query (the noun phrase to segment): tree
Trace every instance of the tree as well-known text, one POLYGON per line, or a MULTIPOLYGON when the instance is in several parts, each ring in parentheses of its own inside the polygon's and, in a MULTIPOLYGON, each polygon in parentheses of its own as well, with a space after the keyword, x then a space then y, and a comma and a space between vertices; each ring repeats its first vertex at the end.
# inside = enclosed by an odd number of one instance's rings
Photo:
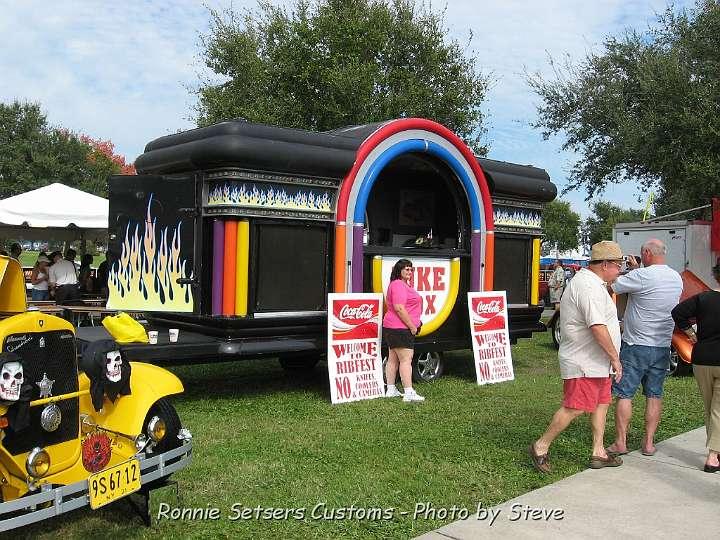
POLYGON ((15 102, 9 105, 0 103, 0 198, 4 198, 57 182, 102 196, 107 196, 107 180, 110 175, 130 171, 122 156, 114 155, 112 142, 99 141, 61 129, 50 127, 39 104, 15 102))
POLYGON ((658 17, 658 25, 643 33, 627 29, 621 37, 607 37, 602 53, 590 53, 575 67, 569 59, 560 66, 555 66, 555 80, 546 81, 538 74, 528 76, 528 83, 542 99, 534 127, 542 129, 545 138, 562 132, 567 136, 563 148, 580 154, 571 171, 569 189, 584 188, 589 198, 602 192, 609 185, 636 179, 644 189, 657 189, 655 209, 659 215, 708 203, 711 196, 720 192, 720 3, 714 0, 699 0, 693 11, 676 13, 669 9, 658 17))
POLYGON ((583 229, 583 236, 586 240, 587 244, 591 245, 603 240, 612 240, 612 230, 615 224, 619 223, 640 221, 643 217, 643 210, 631 209, 624 209, 620 207, 604 201, 598 201, 593 206, 593 216, 588 217, 585 222, 583 229))
POLYGON ((542 250, 543 254, 547 254, 553 249, 562 252, 577 249, 579 244, 580 220, 580 215, 572 210, 569 202, 556 200, 547 204, 543 210, 542 221, 542 227, 545 235, 542 242, 542 250))
POLYGON ((203 81, 198 90, 197 121, 200 126, 238 117, 251 121, 321 131, 354 124, 361 124, 401 117, 426 117, 440 122, 466 139, 483 156, 487 150, 479 144, 484 131, 481 107, 488 87, 488 79, 476 69, 475 60, 464 56, 463 46, 453 40, 447 40, 443 13, 435 13, 423 5, 418 8, 413 0, 297 0, 291 10, 260 0, 258 10, 238 14, 231 9, 221 11, 210 10, 212 22, 209 33, 201 37, 202 60, 211 71, 226 80, 218 85, 217 77, 203 81))

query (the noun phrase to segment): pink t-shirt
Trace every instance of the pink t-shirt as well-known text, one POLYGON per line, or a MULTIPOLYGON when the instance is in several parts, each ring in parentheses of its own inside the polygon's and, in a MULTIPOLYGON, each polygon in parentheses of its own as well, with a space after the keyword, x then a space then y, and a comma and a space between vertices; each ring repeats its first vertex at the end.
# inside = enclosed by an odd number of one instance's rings
POLYGON ((394 309, 394 305, 399 304, 404 305, 414 325, 418 326, 421 320, 422 306, 422 298, 415 289, 408 285, 401 279, 391 281, 387 291, 386 298, 387 311, 383 320, 383 327, 395 329, 406 329, 407 327, 398 316, 394 309))

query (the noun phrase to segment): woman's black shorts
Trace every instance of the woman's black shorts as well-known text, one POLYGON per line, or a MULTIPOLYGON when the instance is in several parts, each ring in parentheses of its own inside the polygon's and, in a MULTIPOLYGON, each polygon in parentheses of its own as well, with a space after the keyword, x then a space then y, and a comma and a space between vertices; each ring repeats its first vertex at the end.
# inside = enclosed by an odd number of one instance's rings
POLYGON ((388 348, 393 349, 399 348, 414 349, 415 336, 407 328, 403 329, 396 329, 383 327, 383 338, 388 348))

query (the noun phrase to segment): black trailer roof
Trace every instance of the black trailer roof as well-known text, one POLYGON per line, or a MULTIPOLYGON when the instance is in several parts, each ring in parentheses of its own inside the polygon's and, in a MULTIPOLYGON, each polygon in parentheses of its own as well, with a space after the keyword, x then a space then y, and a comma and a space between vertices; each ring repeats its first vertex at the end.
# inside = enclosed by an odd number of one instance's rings
MULTIPOLYGON (((316 132, 251 123, 241 120, 234 120, 161 137, 147 144, 144 152, 134 163, 139 174, 164 174, 231 167, 280 173, 339 178, 344 177, 353 165, 357 151, 364 140, 387 122, 345 127, 326 132, 316 132)), ((537 167, 516 164, 478 157, 477 159, 486 175, 492 195, 527 198, 543 202, 552 201, 558 192, 546 171, 537 167)))

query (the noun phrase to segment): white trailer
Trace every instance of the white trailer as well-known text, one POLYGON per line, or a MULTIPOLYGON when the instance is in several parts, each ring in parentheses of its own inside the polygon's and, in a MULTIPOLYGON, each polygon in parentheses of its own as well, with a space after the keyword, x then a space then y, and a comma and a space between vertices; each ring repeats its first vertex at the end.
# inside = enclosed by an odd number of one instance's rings
POLYGON ((620 245, 624 254, 640 255, 640 247, 648 240, 654 238, 661 240, 667 247, 667 264, 680 273, 686 270, 691 272, 710 288, 718 288, 712 276, 711 268, 716 262, 718 254, 710 250, 710 235, 712 222, 699 220, 678 220, 669 221, 622 223, 616 224, 613 230, 613 240, 620 245))

